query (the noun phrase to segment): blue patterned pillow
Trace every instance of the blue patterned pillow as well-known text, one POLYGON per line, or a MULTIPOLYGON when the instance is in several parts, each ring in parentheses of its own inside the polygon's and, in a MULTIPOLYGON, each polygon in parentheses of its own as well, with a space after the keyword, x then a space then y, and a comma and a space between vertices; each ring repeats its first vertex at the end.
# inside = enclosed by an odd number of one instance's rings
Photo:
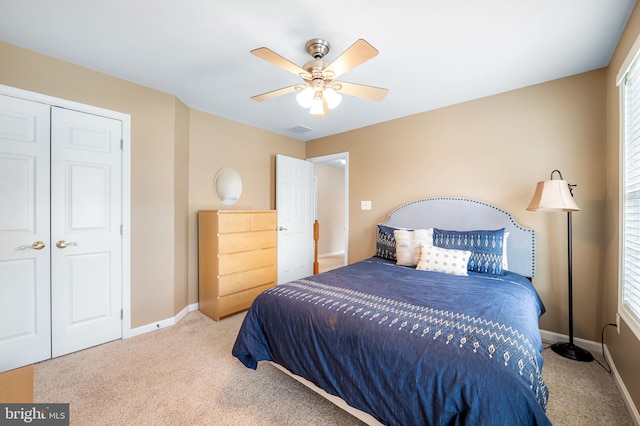
POLYGON ((453 231, 434 228, 433 239, 434 246, 448 249, 467 250, 472 252, 468 265, 469 271, 498 275, 503 275, 503 263, 504 228, 497 230, 453 231))
POLYGON ((387 226, 378 224, 376 231, 376 256, 386 259, 391 260, 396 260, 396 244, 394 234, 394 232, 397 228, 387 226))

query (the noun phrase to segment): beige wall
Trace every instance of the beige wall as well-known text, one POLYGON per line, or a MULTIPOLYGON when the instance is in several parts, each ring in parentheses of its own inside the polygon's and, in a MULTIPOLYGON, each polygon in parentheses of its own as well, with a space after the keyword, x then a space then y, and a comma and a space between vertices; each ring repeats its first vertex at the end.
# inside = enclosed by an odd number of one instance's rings
POLYGON ((197 211, 217 209, 275 209, 275 155, 281 154, 296 158, 303 159, 305 147, 303 142, 208 114, 193 109, 191 113, 190 132, 191 143, 190 147, 189 222, 189 303, 196 303, 198 299, 197 272, 197 211), (243 191, 239 202, 232 206, 226 206, 217 200, 213 191, 213 180, 218 170, 226 166, 234 167, 239 173, 243 181, 243 191))
POLYGON ((176 98, 174 150, 175 159, 174 164, 174 278, 174 292, 173 309, 176 314, 189 305, 188 268, 188 246, 189 213, 188 209, 189 203, 189 177, 190 111, 189 107, 176 98))
MULTIPOLYGON (((619 231, 619 201, 619 178, 620 174, 619 159, 620 150, 619 133, 620 120, 619 109, 619 90, 616 86, 616 77, 633 44, 640 35, 640 8, 635 7, 607 70, 606 88, 607 92, 606 172, 607 197, 606 204, 605 238, 602 243, 605 250, 605 262, 604 288, 600 296, 605 309, 605 315, 603 321, 615 322, 615 314, 617 310, 619 270, 618 262, 620 238, 619 231)), ((617 368, 634 402, 636 407, 640 407, 640 369, 638 365, 640 358, 640 342, 622 321, 620 335, 613 331, 608 332, 606 341, 617 368)))
POLYGON ((245 190, 237 208, 271 208, 275 207, 274 162, 275 152, 304 159, 304 143, 192 110, 174 96, 138 85, 5 43, 0 42, 0 84, 129 114, 131 119, 131 327, 135 328, 171 318, 191 303, 197 303, 197 264, 193 263, 197 256, 194 222, 195 211, 200 208, 219 208, 210 190, 215 170, 224 165, 237 166, 245 181, 245 190))
POLYGON ((603 232, 605 188, 601 178, 604 174, 605 98, 605 69, 591 72, 396 120, 308 142, 306 156, 311 157, 349 151, 350 173, 349 262, 372 256, 375 246, 374 224, 384 220, 388 211, 414 199, 443 196, 462 196, 486 201, 512 212, 521 223, 537 230, 537 274, 533 281, 549 311, 541 319, 541 329, 568 334, 567 292, 566 215, 525 211, 538 181, 548 179, 552 170, 560 169, 566 179, 579 185, 575 190, 576 201, 583 210, 573 215, 575 336, 598 341, 603 318, 599 296, 602 292, 603 232), (360 200, 372 200, 372 211, 359 210, 360 200))
POLYGON ((131 282, 132 326, 134 327, 165 319, 174 315, 174 190, 174 150, 176 102, 173 96, 137 85, 62 61, 0 42, 0 84, 11 86, 82 103, 131 114, 131 282))
POLYGON ((314 174, 317 178, 317 218, 319 225, 319 231, 318 252, 319 256, 330 254, 343 253, 345 248, 345 169, 343 168, 321 163, 314 163, 314 174))

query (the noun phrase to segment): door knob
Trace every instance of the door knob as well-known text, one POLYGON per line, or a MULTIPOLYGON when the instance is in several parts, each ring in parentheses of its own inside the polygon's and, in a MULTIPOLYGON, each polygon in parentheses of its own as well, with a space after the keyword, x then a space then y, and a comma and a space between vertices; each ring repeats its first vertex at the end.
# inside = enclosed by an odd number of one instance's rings
POLYGON ((20 249, 21 250, 29 249, 40 250, 44 248, 45 247, 45 243, 41 241, 36 241, 30 246, 21 246, 20 249))
POLYGON ((76 246, 79 244, 76 242, 66 242, 65 240, 61 240, 56 243, 56 247, 63 249, 69 246, 76 246))
POLYGON ((288 230, 288 229, 281 226, 277 229, 280 231, 284 231, 288 230))

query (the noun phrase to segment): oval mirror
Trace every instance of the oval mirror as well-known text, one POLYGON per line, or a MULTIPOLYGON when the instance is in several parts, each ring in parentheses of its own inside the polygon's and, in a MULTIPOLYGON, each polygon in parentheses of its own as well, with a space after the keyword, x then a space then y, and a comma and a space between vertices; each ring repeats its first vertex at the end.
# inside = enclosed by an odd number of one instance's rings
POLYGON ((230 167, 224 167, 218 171, 214 179, 214 192, 217 198, 225 205, 231 205, 236 203, 240 198, 242 191, 242 180, 238 172, 234 169, 230 167))

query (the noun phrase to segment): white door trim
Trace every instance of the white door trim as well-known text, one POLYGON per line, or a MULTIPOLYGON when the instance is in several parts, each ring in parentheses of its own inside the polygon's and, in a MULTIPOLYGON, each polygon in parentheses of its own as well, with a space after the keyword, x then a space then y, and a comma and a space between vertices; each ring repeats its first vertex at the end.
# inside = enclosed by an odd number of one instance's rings
POLYGON ((122 332, 122 338, 132 337, 131 326, 131 288, 130 273, 131 269, 130 260, 131 255, 130 248, 130 228, 131 220, 130 216, 131 154, 131 115, 71 101, 33 92, 4 85, 0 85, 0 94, 59 107, 102 116, 122 121, 122 137, 123 141, 122 156, 122 223, 123 229, 122 234, 122 307, 123 311, 122 332))

